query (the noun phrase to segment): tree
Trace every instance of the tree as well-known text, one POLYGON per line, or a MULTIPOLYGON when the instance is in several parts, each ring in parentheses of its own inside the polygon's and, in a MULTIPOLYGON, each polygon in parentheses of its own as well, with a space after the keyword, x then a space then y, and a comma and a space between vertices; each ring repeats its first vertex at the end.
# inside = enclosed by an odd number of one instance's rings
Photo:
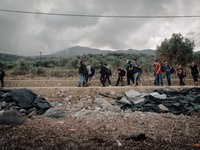
POLYGON ((192 57, 193 53, 193 50, 195 46, 194 41, 190 41, 188 38, 184 38, 179 32, 179 34, 173 33, 171 39, 166 39, 162 42, 160 46, 157 46, 156 55, 157 59, 164 60, 162 61, 166 60, 171 64, 181 64, 184 66, 189 62, 192 57))

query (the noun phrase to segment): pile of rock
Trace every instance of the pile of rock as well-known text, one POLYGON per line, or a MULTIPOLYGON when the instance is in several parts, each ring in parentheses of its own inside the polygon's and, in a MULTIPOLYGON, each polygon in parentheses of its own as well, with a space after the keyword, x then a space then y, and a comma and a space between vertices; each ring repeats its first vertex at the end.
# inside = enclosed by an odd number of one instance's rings
POLYGON ((45 99, 38 96, 30 90, 25 89, 21 89, 11 90, 1 89, 0 92, 0 124, 9 125, 19 125, 25 122, 25 116, 28 117, 30 117, 34 115, 40 115, 42 114, 51 107, 50 103, 45 99))

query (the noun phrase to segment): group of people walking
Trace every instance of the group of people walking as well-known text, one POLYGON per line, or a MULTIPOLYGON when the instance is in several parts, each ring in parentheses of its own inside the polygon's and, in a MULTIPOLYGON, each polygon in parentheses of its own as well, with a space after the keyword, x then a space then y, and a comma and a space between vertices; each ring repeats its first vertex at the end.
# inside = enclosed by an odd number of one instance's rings
MULTIPOLYGON (((154 70, 155 76, 154 85, 159 86, 159 85, 163 86, 164 84, 163 80, 163 76, 165 76, 166 77, 168 86, 171 86, 171 74, 176 73, 179 79, 179 85, 181 86, 185 86, 184 79, 186 76, 186 72, 184 68, 183 68, 181 64, 180 63, 176 69, 176 70, 171 66, 170 65, 169 66, 167 61, 164 61, 164 64, 162 64, 158 61, 160 60, 156 60, 154 66, 155 67, 154 70)), ((197 87, 198 84, 198 77, 200 73, 198 67, 193 61, 189 67, 190 69, 190 74, 193 78, 194 82, 197 87)))
MULTIPOLYGON (((171 76, 172 74, 176 74, 178 76, 179 80, 179 84, 180 86, 184 86, 185 84, 184 79, 186 76, 186 72, 184 68, 183 68, 181 64, 180 63, 176 69, 175 69, 165 61, 162 64, 159 60, 155 60, 154 65, 154 76, 155 74, 154 85, 157 86, 163 86, 164 84, 163 78, 166 78, 167 82, 167 86, 171 86, 172 85, 171 76)), ((128 86, 132 85, 135 86, 142 85, 141 80, 142 69, 140 65, 138 65, 137 60, 127 60, 127 62, 126 69, 121 68, 117 68, 118 76, 115 86, 119 86, 119 85, 123 86, 125 85, 124 80, 125 75, 127 78, 127 84, 128 86)), ((88 63, 84 60, 83 59, 80 63, 79 72, 80 76, 80 80, 79 85, 80 86, 86 87, 91 85, 90 81, 92 77, 95 73, 95 69, 88 63)), ((102 87, 106 86, 107 84, 111 87, 111 82, 110 78, 112 74, 111 70, 107 64, 102 63, 100 66, 100 72, 99 70, 100 78, 100 82, 102 87)), ((190 69, 190 74, 193 78, 195 85, 198 85, 198 78, 200 74, 200 72, 198 67, 193 61, 189 67, 190 69)))
MULTIPOLYGON (((127 60, 126 72, 123 68, 119 68, 117 69, 118 73, 118 77, 115 86, 118 86, 120 83, 122 87, 123 86, 125 85, 124 82, 124 77, 127 73, 127 83, 130 87, 131 82, 131 80, 134 86, 139 86, 137 85, 141 84, 140 76, 142 72, 142 70, 140 66, 138 65, 136 60, 133 60, 133 63, 131 60, 127 60)), ((85 60, 82 60, 80 63, 79 71, 80 77, 79 87, 83 86, 84 87, 89 86, 91 85, 90 81, 92 77, 95 73, 95 69, 88 64, 85 60)), ((110 77, 112 74, 112 72, 108 65, 105 63, 106 64, 101 63, 100 68, 100 72, 99 70, 100 76, 100 82, 102 87, 106 86, 107 83, 105 82, 108 82, 108 85, 111 86, 111 82, 110 77)))

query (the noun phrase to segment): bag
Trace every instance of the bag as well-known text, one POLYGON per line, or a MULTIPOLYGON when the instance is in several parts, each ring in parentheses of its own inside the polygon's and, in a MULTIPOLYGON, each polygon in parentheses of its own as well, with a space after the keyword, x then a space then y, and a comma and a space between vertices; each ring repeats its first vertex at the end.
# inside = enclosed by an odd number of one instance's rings
POLYGON ((126 74, 125 70, 122 69, 120 73, 121 76, 125 76, 126 74))
POLYGON ((183 76, 184 77, 186 77, 186 73, 184 71, 183 76))
POLYGON ((172 67, 171 66, 170 72, 172 75, 175 71, 176 70, 172 67))
POLYGON ((112 73, 110 69, 108 69, 108 73, 107 73, 110 77, 112 74, 112 73))
POLYGON ((92 77, 95 73, 95 70, 92 66, 91 71, 91 75, 92 77))
POLYGON ((2 77, 0 78, 5 77, 5 72, 2 70, 0 70, 0 77, 2 77))
POLYGON ((163 72, 167 71, 166 70, 164 65, 161 65, 161 71, 163 72))

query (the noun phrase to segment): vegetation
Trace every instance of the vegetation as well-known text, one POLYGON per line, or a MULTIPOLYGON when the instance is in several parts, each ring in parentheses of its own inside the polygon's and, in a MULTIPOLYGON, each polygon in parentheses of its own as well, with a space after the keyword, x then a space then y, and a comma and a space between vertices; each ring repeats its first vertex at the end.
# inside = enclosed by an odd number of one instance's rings
POLYGON ((188 38, 184 38, 179 32, 179 34, 175 34, 175 32, 170 39, 166 39, 162 42, 160 46, 157 46, 156 55, 156 57, 162 60, 166 60, 171 64, 180 64, 184 66, 186 66, 187 63, 190 62, 193 56, 193 50, 195 46, 194 41, 190 41, 188 38))
POLYGON ((156 58, 162 61, 166 60, 172 65, 181 64, 185 66, 192 60, 199 64, 200 64, 200 53, 194 53, 193 50, 195 46, 194 41, 190 41, 189 39, 183 37, 180 33, 176 34, 174 33, 170 39, 166 39, 162 42, 160 46, 157 46, 156 55, 139 54, 121 53, 94 54, 90 54, 81 56, 61 57, 51 57, 47 56, 37 57, 24 57, 15 55, 5 54, 0 54, 0 68, 5 70, 9 70, 13 76, 18 75, 22 75, 31 74, 35 76, 47 76, 64 77, 68 77, 78 75, 79 62, 84 59, 96 69, 99 69, 101 63, 107 63, 113 71, 116 71, 118 67, 126 68, 127 60, 137 59, 139 65, 141 65, 144 73, 153 73, 153 65, 155 58, 156 58), (58 72, 59 68, 63 72, 58 72), (50 69, 53 70, 55 71, 49 71, 50 69))

